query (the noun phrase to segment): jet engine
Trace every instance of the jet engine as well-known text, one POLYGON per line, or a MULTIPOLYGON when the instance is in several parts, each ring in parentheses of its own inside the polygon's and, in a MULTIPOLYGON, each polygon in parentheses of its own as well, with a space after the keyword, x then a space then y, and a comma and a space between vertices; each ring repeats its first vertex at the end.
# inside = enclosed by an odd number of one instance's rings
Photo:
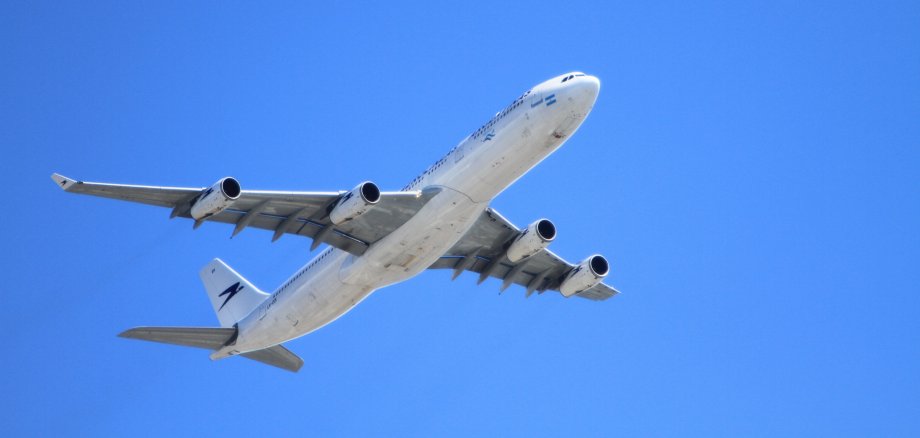
POLYGON ((588 289, 601 282, 604 277, 609 273, 609 263, 602 255, 594 255, 585 259, 569 272, 565 277, 560 286, 560 291, 565 297, 569 297, 577 293, 588 289))
POLYGON ((379 189, 373 182, 368 181, 360 184, 349 192, 342 196, 329 213, 330 220, 333 224, 338 225, 355 218, 366 212, 370 207, 379 202, 381 193, 379 189))
POLYGON ((541 219, 531 224, 520 234, 515 239, 508 248, 506 255, 510 262, 516 263, 535 254, 546 247, 553 241, 556 236, 556 229, 553 223, 547 219, 541 219))
POLYGON ((198 197, 190 209, 190 215, 198 221, 219 213, 229 207, 241 194, 241 187, 238 181, 231 177, 225 177, 203 191, 198 197))

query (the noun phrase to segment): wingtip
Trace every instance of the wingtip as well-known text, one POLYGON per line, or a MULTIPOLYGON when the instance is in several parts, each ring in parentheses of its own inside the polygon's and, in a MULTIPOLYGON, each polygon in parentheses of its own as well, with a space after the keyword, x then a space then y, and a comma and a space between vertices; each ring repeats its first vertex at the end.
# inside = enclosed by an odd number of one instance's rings
POLYGON ((133 336, 132 336, 136 329, 135 328, 131 328, 123 331, 118 334, 117 337, 124 338, 133 338, 133 336))
POLYGON ((61 188, 67 192, 73 185, 78 183, 78 181, 67 177, 57 173, 53 173, 50 178, 61 188))

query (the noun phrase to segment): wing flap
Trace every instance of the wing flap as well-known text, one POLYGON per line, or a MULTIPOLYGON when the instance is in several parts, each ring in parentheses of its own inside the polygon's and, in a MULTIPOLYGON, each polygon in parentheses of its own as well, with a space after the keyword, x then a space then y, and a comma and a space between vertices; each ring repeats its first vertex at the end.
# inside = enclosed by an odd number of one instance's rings
POLYGON ((611 297, 615 295, 619 294, 619 291, 612 287, 603 283, 601 283, 589 289, 579 293, 578 296, 589 299, 597 301, 601 301, 611 297))

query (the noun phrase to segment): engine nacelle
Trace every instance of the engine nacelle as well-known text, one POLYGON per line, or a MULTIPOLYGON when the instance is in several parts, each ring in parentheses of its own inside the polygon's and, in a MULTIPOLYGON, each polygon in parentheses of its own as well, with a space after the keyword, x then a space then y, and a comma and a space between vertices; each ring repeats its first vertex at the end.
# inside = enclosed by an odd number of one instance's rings
POLYGON ((190 214, 194 219, 199 220, 206 218, 219 213, 229 207, 241 194, 241 187, 238 181, 231 177, 225 177, 203 191, 195 201, 190 210, 190 214))
POLYGON ((577 293, 588 289, 601 282, 604 277, 609 273, 609 263, 602 255, 594 255, 587 258, 580 263, 567 274, 560 287, 560 291, 565 297, 569 297, 577 293))
POLYGON ((508 248, 506 255, 510 262, 516 263, 535 254, 549 245, 556 238, 556 228, 550 220, 546 219, 541 219, 529 225, 512 243, 508 248))
POLYGON ((381 193, 379 189, 373 182, 368 181, 360 184, 352 190, 344 195, 336 204, 329 214, 330 221, 334 224, 338 225, 355 218, 366 212, 370 207, 379 202, 381 193))

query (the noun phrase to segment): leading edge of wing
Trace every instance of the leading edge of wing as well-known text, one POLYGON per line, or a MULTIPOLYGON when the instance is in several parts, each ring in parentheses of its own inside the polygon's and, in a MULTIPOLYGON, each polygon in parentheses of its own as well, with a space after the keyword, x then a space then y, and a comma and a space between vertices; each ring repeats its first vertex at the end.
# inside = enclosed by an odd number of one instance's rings
MULTIPOLYGON (((78 180, 56 173, 52 173, 51 178, 59 187, 68 192, 94 194, 105 189, 114 190, 124 189, 158 190, 174 192, 181 191, 190 193, 199 193, 206 187, 186 187, 158 186, 93 182, 78 180)), ((255 190, 242 190, 241 193, 281 201, 298 201, 301 196, 338 196, 345 192, 315 191, 277 191, 255 190)), ((398 192, 408 197, 418 197, 418 192, 398 192)), ((392 192, 384 192, 392 197, 392 192)))
POLYGON ((56 173, 52 173, 51 178, 59 187, 68 192, 83 193, 91 193, 96 194, 91 190, 85 190, 92 187, 101 191, 108 189, 114 190, 119 189, 134 189, 155 190, 174 191, 199 192, 204 188, 177 187, 134 185, 106 183, 81 181, 56 173))

